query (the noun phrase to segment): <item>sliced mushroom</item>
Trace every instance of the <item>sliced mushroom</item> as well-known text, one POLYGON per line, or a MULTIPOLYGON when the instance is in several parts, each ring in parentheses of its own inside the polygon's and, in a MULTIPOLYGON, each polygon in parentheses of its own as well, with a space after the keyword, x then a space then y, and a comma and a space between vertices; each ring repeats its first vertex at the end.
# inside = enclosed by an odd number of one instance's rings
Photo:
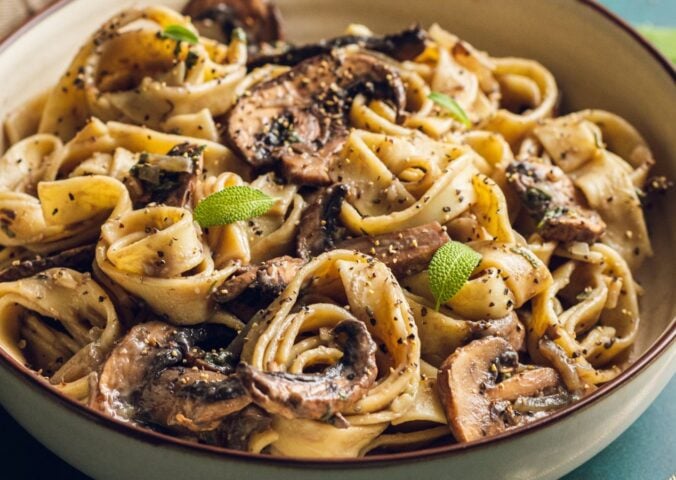
POLYGON ((466 442, 497 434, 506 430, 533 420, 547 413, 540 407, 548 402, 554 408, 561 406, 561 402, 553 401, 554 396, 565 399, 567 403, 570 398, 561 386, 558 375, 555 370, 547 367, 539 367, 528 369, 519 365, 517 353, 506 340, 498 337, 487 337, 473 342, 456 350, 442 365, 439 371, 437 381, 437 389, 445 408, 450 428, 458 441, 466 442), (536 405, 530 412, 527 408, 529 403, 536 405), (519 405, 518 409, 513 408, 515 403, 519 405))
POLYGON ((578 372, 572 359, 565 353, 561 347, 547 337, 539 339, 538 346, 541 355, 546 358, 559 373, 568 390, 578 395, 584 395, 589 393, 595 389, 594 386, 583 381, 578 372))
POLYGON ((175 145, 166 155, 161 155, 142 153, 138 163, 131 168, 129 176, 125 178, 125 183, 129 189, 136 208, 140 208, 152 202, 181 207, 190 205, 193 191, 197 178, 202 168, 202 157, 203 147, 187 143, 175 145))
POLYGON ((135 419, 181 430, 196 431, 216 428, 219 420, 247 405, 250 401, 236 376, 232 375, 233 361, 218 350, 206 351, 228 344, 234 336, 234 332, 221 325, 206 325, 195 328, 177 328, 161 322, 150 322, 134 326, 115 348, 104 365, 100 377, 97 394, 91 399, 92 406, 115 416, 130 420, 135 419))
POLYGON ((525 336, 526 330, 515 312, 513 311, 502 318, 489 320, 469 321, 471 335, 473 339, 495 336, 500 337, 508 341, 514 350, 521 351, 525 349, 525 336))
POLYGON ((280 10, 270 1, 266 0, 191 0, 183 10, 184 14, 189 16, 201 35, 225 43, 229 43, 234 30, 240 28, 246 33, 248 41, 252 44, 271 43, 283 39, 280 10))
POLYGON ((426 33, 420 26, 415 25, 400 32, 383 36, 372 36, 348 35, 326 40, 313 44, 301 46, 290 46, 285 52, 270 54, 263 54, 253 57, 248 61, 247 66, 249 70, 269 64, 293 66, 309 58, 328 53, 337 48, 341 48, 350 45, 356 45, 364 49, 379 52, 401 61, 414 59, 424 51, 425 47, 426 33))
POLYGON ((438 222, 428 224, 399 231, 373 236, 366 236, 342 241, 336 244, 336 248, 354 250, 373 256, 387 265, 396 276, 400 278, 418 273, 427 268, 435 252, 451 239, 438 222))
POLYGON ((528 211, 538 223, 537 231, 546 240, 555 240, 563 242, 582 242, 593 243, 599 239, 605 231, 606 225, 598 214, 584 206, 584 200, 575 188, 570 178, 558 167, 526 160, 520 160, 509 165, 507 169, 507 178, 509 183, 520 196, 523 204, 528 211))
POLYGON ((272 419, 264 410, 252 404, 239 411, 227 417, 222 421, 217 430, 210 432, 206 432, 200 435, 200 440, 206 443, 218 445, 223 447, 246 451, 249 447, 250 440, 254 434, 267 430, 272 425, 272 419))
POLYGON ((23 260, 0 271, 0 282, 8 282, 30 277, 49 269, 58 267, 67 268, 81 272, 86 272, 91 270, 94 257, 95 248, 95 244, 92 244, 65 250, 57 254, 45 257, 38 257, 31 259, 23 260))
POLYGON ((138 395, 136 417, 146 422, 171 428, 184 429, 194 432, 211 431, 218 427, 225 417, 242 409, 251 402, 237 375, 228 375, 208 370, 195 370, 183 367, 172 367, 152 376, 138 395))
POLYGON ((347 185, 337 184, 325 190, 306 208, 301 217, 297 239, 297 253, 301 258, 308 259, 329 250, 334 249, 342 230, 339 219, 342 203, 348 192, 347 185))
POLYGON ((361 398, 374 383, 377 373, 375 356, 376 346, 364 324, 356 320, 344 320, 334 327, 333 332, 337 346, 343 350, 343 356, 340 361, 317 374, 291 374, 283 372, 264 372, 245 364, 240 364, 237 371, 241 376, 242 382, 255 403, 270 413, 280 415, 287 418, 302 418, 332 421, 361 398))
POLYGON ((330 183, 328 168, 333 158, 341 149, 347 137, 347 115, 354 96, 359 93, 390 99, 398 113, 403 110, 405 103, 405 92, 403 83, 398 74, 374 57, 366 54, 335 51, 330 54, 311 58, 301 63, 282 75, 253 87, 247 95, 241 96, 228 115, 226 121, 225 141, 250 164, 258 169, 271 169, 280 166, 287 180, 302 185, 325 185, 330 183))
POLYGON ((287 256, 283 256, 266 261, 256 265, 251 265, 240 268, 214 291, 213 298, 215 302, 224 305, 242 320, 247 320, 261 307, 270 303, 283 291, 304 264, 304 260, 287 256))

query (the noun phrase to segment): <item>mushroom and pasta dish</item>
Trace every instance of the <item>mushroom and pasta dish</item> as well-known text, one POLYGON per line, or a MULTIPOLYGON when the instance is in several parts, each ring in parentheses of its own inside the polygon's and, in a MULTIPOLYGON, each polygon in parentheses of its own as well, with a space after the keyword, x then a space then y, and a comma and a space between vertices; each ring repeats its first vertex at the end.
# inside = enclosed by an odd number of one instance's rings
POLYGON ((192 0, 181 13, 162 7, 133 8, 117 14, 86 40, 52 88, 12 111, 4 122, 5 149, 0 159, 0 348, 55 390, 120 421, 192 441, 238 450, 294 457, 354 457, 485 438, 536 421, 581 399, 622 372, 639 327, 639 286, 631 275, 652 252, 643 211, 647 199, 670 182, 649 175, 655 159, 639 132, 616 114, 596 109, 561 114, 556 79, 544 66, 530 59, 492 57, 436 25, 376 35, 363 25, 350 25, 342 36, 302 45, 285 40, 277 7, 264 0, 192 0))

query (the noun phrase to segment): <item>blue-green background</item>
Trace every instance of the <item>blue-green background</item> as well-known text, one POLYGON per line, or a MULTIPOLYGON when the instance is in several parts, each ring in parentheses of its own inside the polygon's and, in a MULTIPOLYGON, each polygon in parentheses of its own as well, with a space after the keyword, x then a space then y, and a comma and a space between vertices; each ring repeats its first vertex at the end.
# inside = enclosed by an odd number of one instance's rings
MULTIPOLYGON (((672 379, 670 384, 654 403, 625 433, 593 459, 566 476, 563 480, 666 480, 676 473, 676 380, 672 379)), ((79 480, 86 478, 53 455, 38 443, 17 424, 0 407, 0 460, 3 466, 0 478, 15 479, 37 479, 41 478, 79 480)), ((601 2, 632 23, 643 25, 648 24, 665 27, 676 27, 676 0, 606 0, 601 2)), ((440 480, 446 476, 440 475, 440 480)))

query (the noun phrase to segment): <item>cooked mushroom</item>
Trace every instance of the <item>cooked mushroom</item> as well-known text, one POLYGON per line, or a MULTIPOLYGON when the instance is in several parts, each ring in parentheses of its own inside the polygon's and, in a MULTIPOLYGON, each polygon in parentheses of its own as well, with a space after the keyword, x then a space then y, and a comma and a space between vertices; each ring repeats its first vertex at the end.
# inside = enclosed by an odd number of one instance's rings
POLYGON ((578 395, 584 395, 594 390, 594 386, 583 381, 578 372, 572 359, 565 353, 561 347, 545 336, 538 341, 538 347, 540 352, 551 364, 559 373, 568 390, 578 395))
POLYGON ((326 40, 313 44, 301 46, 291 46, 284 52, 272 54, 263 54, 253 57, 246 63, 249 70, 269 64, 293 66, 309 58, 328 53, 335 49, 351 45, 356 45, 364 49, 379 52, 401 61, 414 59, 424 51, 425 47, 426 33, 420 26, 415 25, 400 32, 383 36, 372 36, 348 35, 326 40))
POLYGON ((558 167, 526 160, 519 160, 507 166, 507 178, 509 183, 520 196, 523 204, 528 211, 538 223, 537 230, 545 240, 555 240, 563 242, 571 242, 575 241, 593 243, 601 237, 605 231, 606 225, 598 214, 584 206, 584 200, 575 188, 570 178, 558 167))
POLYGON ((335 248, 354 250, 371 255, 386 264, 397 277, 403 277, 418 273, 427 268, 435 252, 451 239, 437 221, 429 224, 375 236, 366 236, 342 241, 336 244, 335 248))
POLYGON ((495 336, 503 338, 511 345, 514 350, 521 351, 525 349, 525 328, 514 311, 502 318, 487 320, 469 321, 471 335, 473 339, 495 336))
POLYGON ((270 416, 263 410, 255 405, 251 404, 243 409, 225 418, 216 430, 207 432, 200 434, 200 440, 206 443, 218 445, 223 447, 246 451, 248 449, 251 438, 254 434, 265 431, 271 426, 272 420, 270 416))
POLYGON ((374 382, 377 374, 377 369, 375 357, 376 346, 364 324, 356 320, 344 320, 334 327, 333 332, 336 344, 343 350, 343 356, 340 361, 317 374, 291 374, 283 372, 264 372, 243 363, 239 365, 237 372, 241 375, 242 382, 255 403, 270 413, 281 415, 287 418, 304 418, 328 421, 333 421, 339 426, 340 414, 360 399, 374 382))
POLYGON ((308 259, 334 248, 337 240, 343 230, 340 226, 339 216, 343 201, 348 191, 347 185, 337 184, 320 193, 310 205, 304 211, 301 218, 297 240, 297 253, 301 258, 308 259))
POLYGON ((247 320, 263 305, 269 304, 283 291, 305 262, 301 259, 284 256, 266 261, 256 265, 250 265, 240 268, 214 291, 213 298, 216 303, 225 305, 242 320, 247 320))
POLYGON ((558 375, 554 369, 546 367, 529 369, 519 365, 517 353, 506 340, 498 337, 486 337, 458 349, 445 360, 438 373, 437 387, 440 398, 445 408, 450 428, 458 441, 467 442, 494 435, 538 418, 544 411, 559 407, 570 401, 570 397, 562 387, 558 375))
POLYGON ((138 395, 136 417, 150 423, 180 430, 184 429, 193 432, 210 431, 215 429, 225 417, 247 406, 250 400, 236 375, 228 375, 208 370, 195 370, 183 367, 172 367, 152 376, 138 395))
POLYGON ((115 348, 104 365, 100 377, 98 392, 92 399, 92 405, 115 416, 130 420, 135 419, 181 430, 197 431, 215 429, 219 420, 247 405, 250 400, 236 376, 232 374, 234 360, 215 348, 227 344, 234 336, 234 332, 220 325, 206 325, 194 328, 177 328, 161 322, 150 322, 134 326, 115 348))
POLYGON ((282 39, 282 25, 280 11, 271 1, 265 0, 191 0, 183 10, 184 14, 190 16, 192 21, 202 36, 214 39, 223 43, 229 43, 234 30, 240 28, 246 33, 248 41, 252 44, 271 43, 282 39))
POLYGON ((54 255, 43 257, 36 257, 32 259, 23 260, 0 271, 0 282, 8 282, 30 277, 51 268, 59 267, 72 269, 82 272, 86 272, 91 270, 94 257, 95 248, 95 244, 91 244, 66 250, 54 255))
POLYGON ((202 154, 204 147, 186 143, 175 145, 166 155, 142 153, 137 164, 131 168, 129 176, 125 178, 125 183, 129 189, 136 208, 141 208, 152 202, 165 204, 171 206, 183 207, 190 204, 195 182, 198 175, 202 168, 202 154))
POLYGON ((391 100, 397 112, 401 112, 405 104, 405 92, 402 80, 394 71, 371 55, 341 51, 335 51, 330 54, 311 58, 301 63, 282 75, 253 87, 248 95, 241 96, 227 116, 226 123, 225 141, 250 164, 259 170, 280 167, 288 180, 301 185, 325 185, 330 183, 328 168, 333 158, 341 149, 347 137, 347 114, 355 94, 362 93, 391 100))

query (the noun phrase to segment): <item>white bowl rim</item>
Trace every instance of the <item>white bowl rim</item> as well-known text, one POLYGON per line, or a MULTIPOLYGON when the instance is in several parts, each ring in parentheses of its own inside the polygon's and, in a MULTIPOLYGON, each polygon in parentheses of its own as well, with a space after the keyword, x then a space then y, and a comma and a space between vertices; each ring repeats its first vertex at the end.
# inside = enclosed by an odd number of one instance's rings
MULTIPOLYGON (((425 460, 434 457, 457 455, 506 441, 540 429, 591 406, 627 383, 667 351, 676 339, 676 317, 674 317, 667 328, 643 354, 618 376, 578 402, 539 420, 494 436, 465 443, 456 443, 398 453, 373 455, 359 458, 333 458, 321 459, 302 457, 282 457, 229 449, 185 440, 118 420, 79 402, 52 387, 39 375, 17 361, 0 348, 0 366, 4 367, 19 380, 35 389, 46 392, 68 409, 98 424, 147 443, 190 450, 196 454, 217 455, 229 460, 306 467, 315 466, 349 468, 372 467, 377 465, 425 460)), ((676 83, 676 69, 672 63, 636 30, 621 18, 595 0, 573 0, 588 8, 604 20, 616 25, 641 46, 676 83)), ((42 21, 62 8, 76 0, 55 0, 20 25, 12 32, 0 40, 0 54, 42 21)))

